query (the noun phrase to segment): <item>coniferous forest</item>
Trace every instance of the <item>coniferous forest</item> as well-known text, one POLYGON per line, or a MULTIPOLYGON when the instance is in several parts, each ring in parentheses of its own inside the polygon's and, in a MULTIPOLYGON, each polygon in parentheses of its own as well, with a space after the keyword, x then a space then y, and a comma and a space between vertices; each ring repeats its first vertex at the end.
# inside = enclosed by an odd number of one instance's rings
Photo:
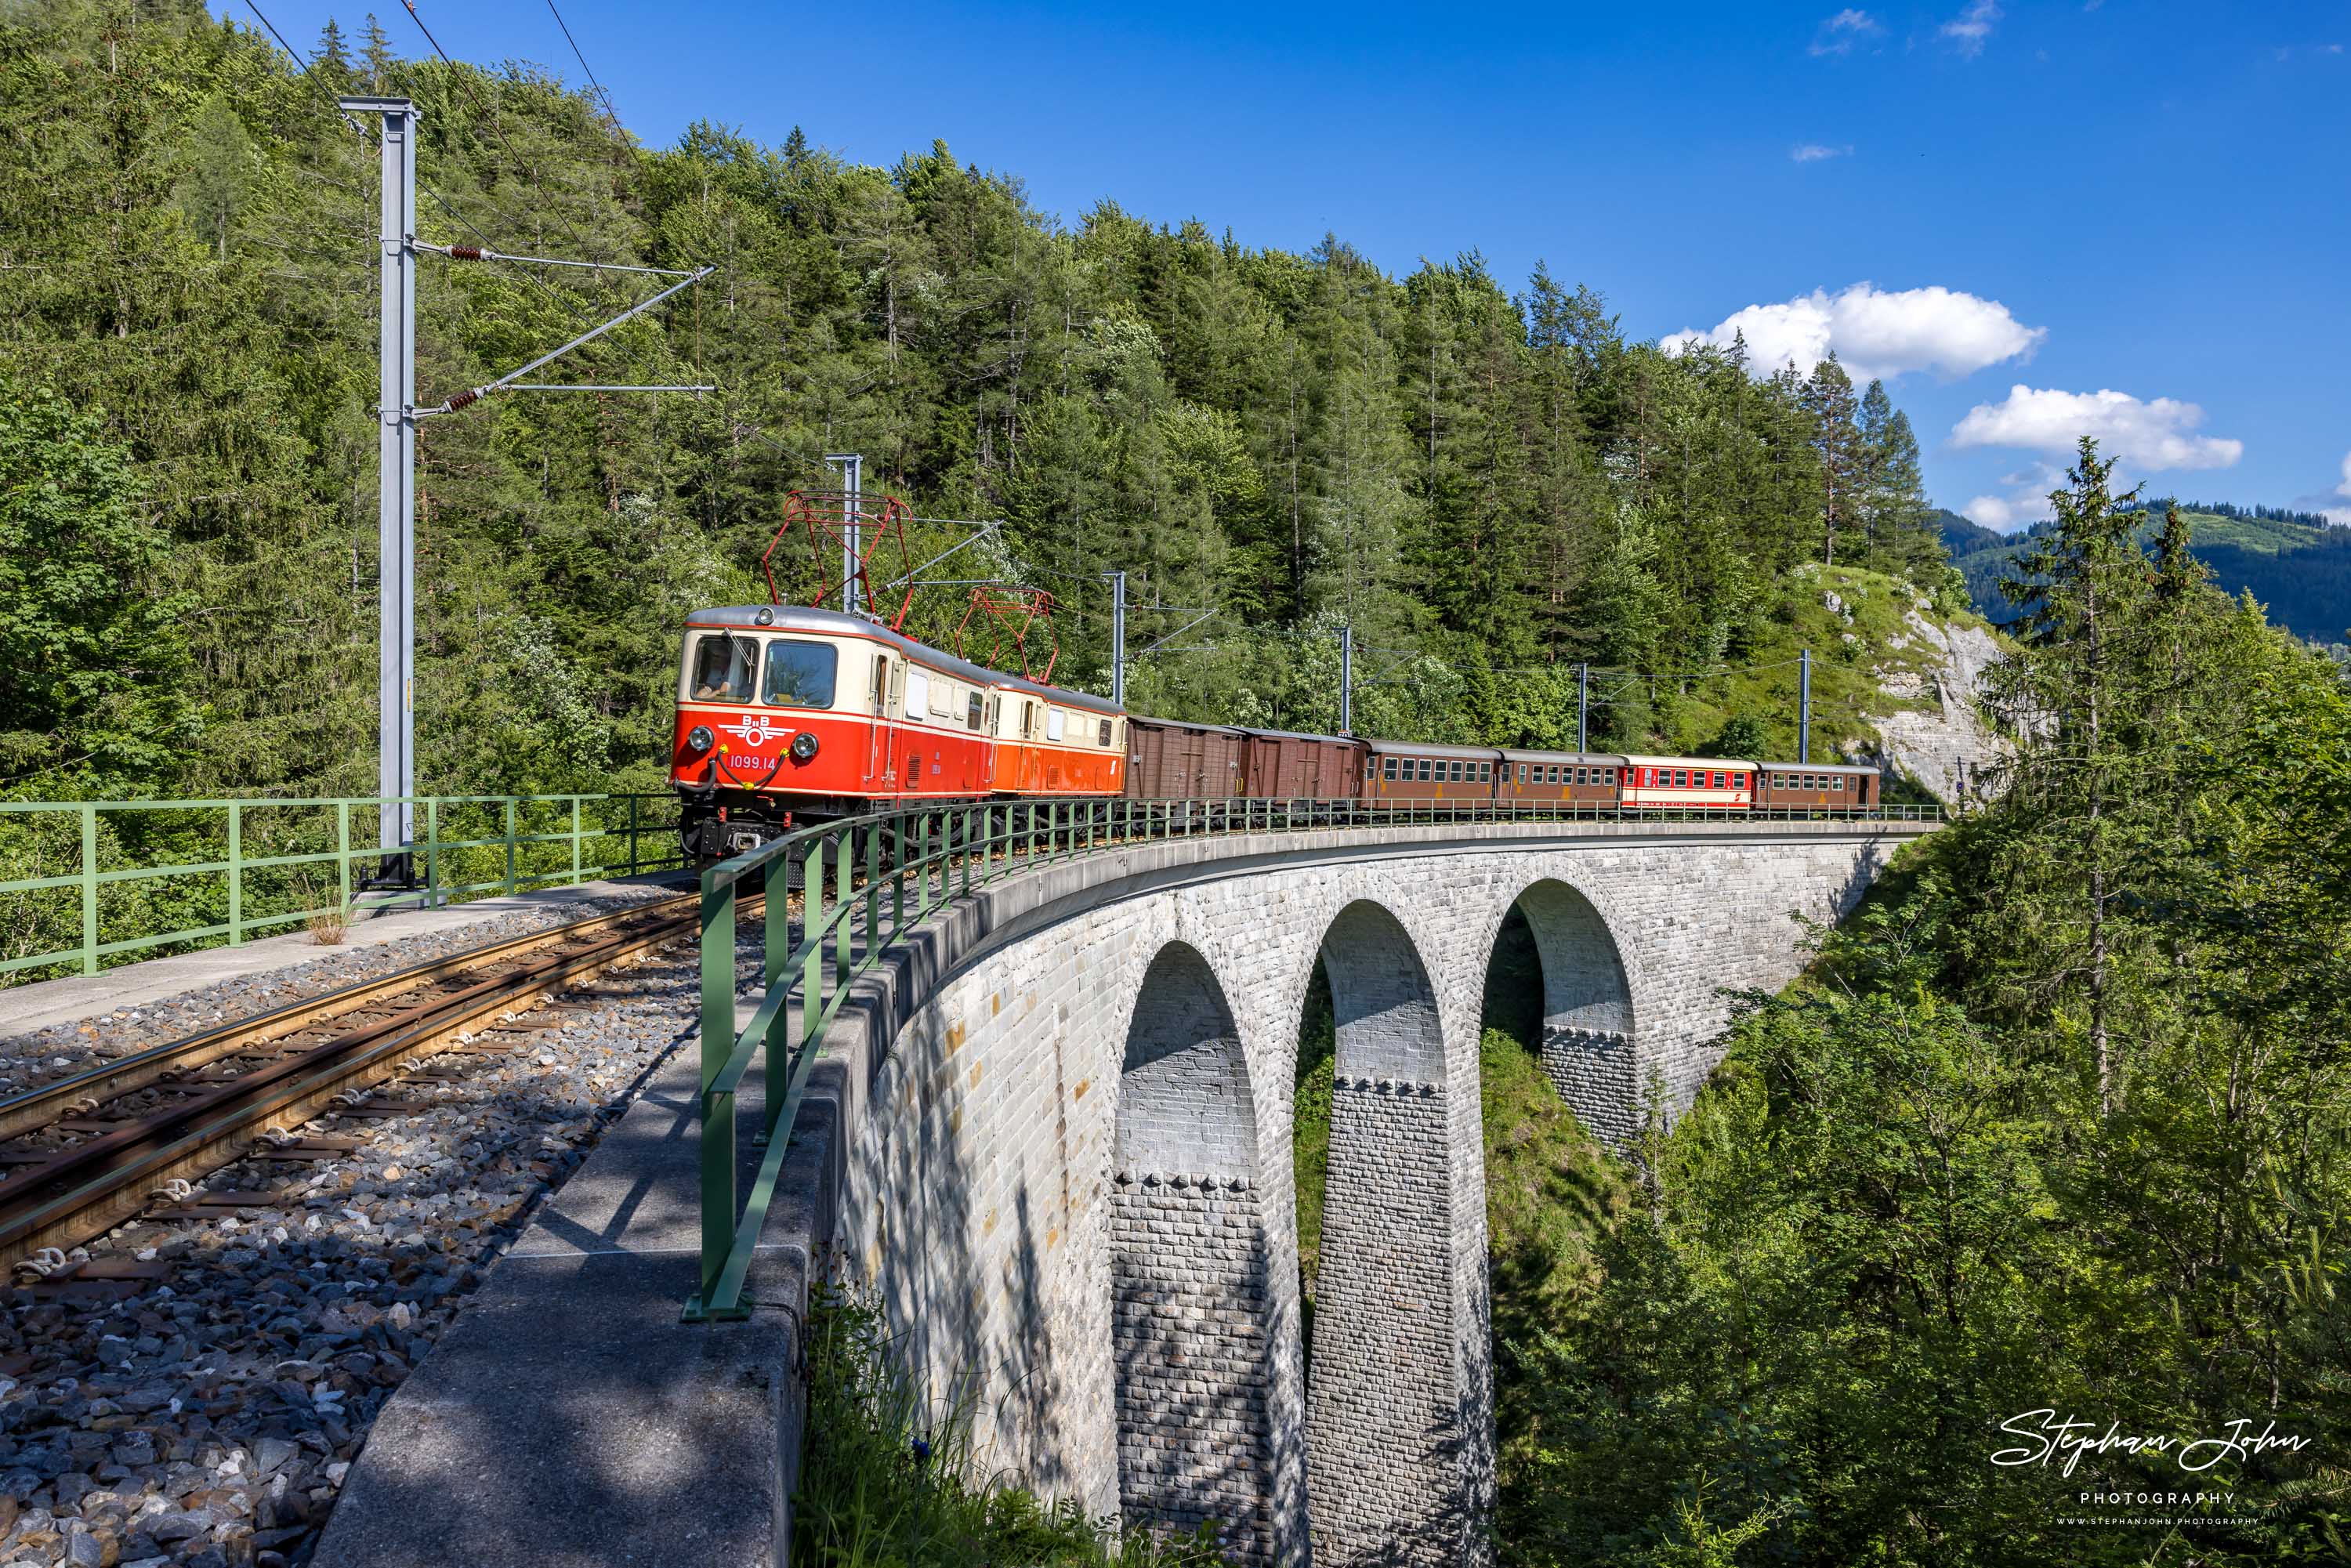
MULTIPOLYGON (((1292 727, 1335 726, 1338 628, 1365 649, 1359 729, 1433 738, 1573 741, 1574 664, 1695 675, 1789 655, 1787 569, 1809 561, 1905 576, 1959 606, 1920 495, 1916 440, 1881 386, 1855 387, 1836 365, 1757 381, 1733 355, 1671 359, 1625 337, 1599 295, 1543 270, 1517 287, 1469 253, 1392 278, 1332 236, 1308 256, 1245 248, 1200 221, 1160 225, 1103 203, 1070 223, 1034 211, 1019 183, 933 147, 885 170, 848 164, 798 132, 778 149, 703 124, 666 149, 639 148, 599 104, 539 73, 401 59, 378 26, 319 39, 301 71, 259 34, 212 24, 198 5, 61 0, 13 11, 5 25, 0 359, 12 472, 82 498, 71 551, 63 519, 26 523, 27 617, 1 634, 13 668, 70 671, 0 704, 0 779, 47 794, 367 793, 373 785, 376 151, 333 107, 339 93, 406 94, 421 105, 422 239, 537 256, 718 271, 548 371, 559 382, 716 384, 708 396, 501 394, 421 426, 418 528, 420 789, 445 792, 658 784, 677 622, 687 607, 748 600, 787 491, 836 486, 822 454, 862 453, 867 488, 901 496, 921 517, 1005 523, 930 574, 1043 588, 1058 599, 1059 679, 1108 689, 1108 570, 1127 571, 1134 650, 1217 613, 1134 664, 1130 697, 1143 710, 1292 727)), ((430 404, 516 368, 653 291, 644 277, 423 258, 419 402, 430 404)), ((1719 682, 1637 679, 1604 685, 1600 738, 1698 747, 1730 716, 1719 682)), ((908 629, 945 642, 967 605, 966 588, 920 591, 908 629)), ((910 529, 917 563, 970 532, 940 522, 910 529)), ((1792 700, 1765 713, 1782 746, 1793 740, 1792 700)))
MULTIPOLYGON (((707 396, 497 396, 423 425, 419 497, 420 784, 432 791, 657 787, 681 613, 747 599, 788 490, 828 486, 821 454, 862 453, 868 484, 912 505, 916 560, 1003 519, 937 573, 1045 588, 1059 599, 1060 679, 1107 688, 1107 570, 1124 570, 1134 606, 1130 700, 1142 710, 1302 728, 1335 723, 1338 628, 1364 648, 1357 728, 1422 738, 1572 742, 1577 664, 1611 670, 1593 731, 1606 744, 1792 750, 1793 649, 1816 645, 1822 589, 1964 614, 1902 413, 1834 364, 1760 377, 1735 351, 1668 356, 1626 335, 1565 256, 1525 280, 1494 277, 1473 249, 1393 277, 1333 237, 1298 256, 1103 203, 1071 221, 1034 211, 1018 181, 935 146, 883 170, 825 152, 820 125, 767 148, 716 124, 642 147, 601 100, 539 71, 405 57, 372 22, 298 44, 303 62, 183 1, 50 0, 0 15, 0 791, 25 798, 370 792, 374 779, 375 149, 334 110, 338 93, 406 94, 422 105, 424 240, 716 274, 563 361, 558 381, 716 383, 707 396)), ((2351 1205, 2351 700, 2339 670, 2212 587, 2176 517, 2154 528, 2090 445, 2014 570, 2020 620, 1982 704, 2015 750, 1988 800, 1909 852, 1785 992, 1745 998, 1724 1066, 1687 1114, 1614 1153, 1584 1142, 1538 1073, 1489 1075, 1503 1563, 1523 1565, 2322 1563, 2351 1560, 2351 1316, 2343 1295, 2351 1205), (2010 1423, 2042 1411, 2132 1435, 2299 1437, 2190 1473, 2168 1452, 1996 1464, 2010 1423), (2159 1529, 2072 1523, 2085 1490, 2230 1491, 2229 1523, 2159 1529)), ((425 258, 420 402, 489 382, 645 295, 645 278, 425 258)), ((1865 739, 1868 681, 1830 658, 1817 737, 1865 739)), ((966 602, 954 589, 918 598, 909 630, 945 641, 966 602)))

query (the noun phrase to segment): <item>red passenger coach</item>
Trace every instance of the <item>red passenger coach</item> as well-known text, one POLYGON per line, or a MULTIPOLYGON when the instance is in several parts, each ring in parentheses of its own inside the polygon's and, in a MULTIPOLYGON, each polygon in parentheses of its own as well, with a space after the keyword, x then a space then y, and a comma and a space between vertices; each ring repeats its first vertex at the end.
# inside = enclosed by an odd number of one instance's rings
POLYGON ((1757 764, 1747 760, 1630 756, 1624 757, 1625 768, 1620 804, 1626 810, 1675 808, 1749 809, 1753 803, 1757 764))

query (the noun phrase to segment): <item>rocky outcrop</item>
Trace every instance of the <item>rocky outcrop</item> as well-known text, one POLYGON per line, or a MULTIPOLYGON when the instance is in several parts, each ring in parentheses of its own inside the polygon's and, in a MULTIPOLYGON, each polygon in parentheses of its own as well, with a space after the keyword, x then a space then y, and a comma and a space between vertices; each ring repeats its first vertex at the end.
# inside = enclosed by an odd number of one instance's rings
POLYGON ((1874 718, 1880 738, 1879 763, 1915 779, 1949 804, 1959 800, 1964 787, 1971 790, 1980 769, 2006 758, 2007 744, 1984 723, 1976 707, 1979 677, 2002 655, 1996 637, 1983 626, 1969 623, 1941 624, 1913 609, 1905 613, 1906 631, 1894 643, 1909 656, 1904 665, 1880 669, 1877 682, 1886 695, 1933 706, 1907 708, 1874 718))

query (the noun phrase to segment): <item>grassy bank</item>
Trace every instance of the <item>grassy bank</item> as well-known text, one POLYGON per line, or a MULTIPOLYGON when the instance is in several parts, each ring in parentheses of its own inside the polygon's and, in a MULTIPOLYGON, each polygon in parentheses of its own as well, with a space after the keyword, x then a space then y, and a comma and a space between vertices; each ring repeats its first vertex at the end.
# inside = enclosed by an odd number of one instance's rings
POLYGON ((1161 1539, 1139 1529, 1122 1534, 1108 1521, 1090 1519, 1074 1498, 1049 1502, 990 1472, 971 1442, 973 1406, 968 1397, 935 1408, 911 1383, 896 1359, 881 1310, 853 1295, 826 1291, 812 1305, 809 1322, 810 1435, 794 1509, 793 1562, 820 1568, 1213 1568, 1224 1561, 1210 1538, 1161 1539))

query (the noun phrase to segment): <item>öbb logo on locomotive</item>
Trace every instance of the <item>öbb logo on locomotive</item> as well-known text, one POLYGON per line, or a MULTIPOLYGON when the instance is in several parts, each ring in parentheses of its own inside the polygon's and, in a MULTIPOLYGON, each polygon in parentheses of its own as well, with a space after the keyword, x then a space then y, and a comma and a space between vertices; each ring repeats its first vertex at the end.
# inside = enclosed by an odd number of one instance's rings
POLYGON ((1450 800, 1638 813, 1677 810, 1861 812, 1880 805, 1880 773, 1871 767, 1458 746, 1245 728, 1134 715, 1101 697, 979 665, 858 616, 820 608, 760 605, 699 610, 685 618, 670 776, 684 805, 682 830, 688 854, 705 860, 742 852, 797 827, 904 804, 1024 799, 1282 800, 1349 802, 1375 810, 1450 800))

